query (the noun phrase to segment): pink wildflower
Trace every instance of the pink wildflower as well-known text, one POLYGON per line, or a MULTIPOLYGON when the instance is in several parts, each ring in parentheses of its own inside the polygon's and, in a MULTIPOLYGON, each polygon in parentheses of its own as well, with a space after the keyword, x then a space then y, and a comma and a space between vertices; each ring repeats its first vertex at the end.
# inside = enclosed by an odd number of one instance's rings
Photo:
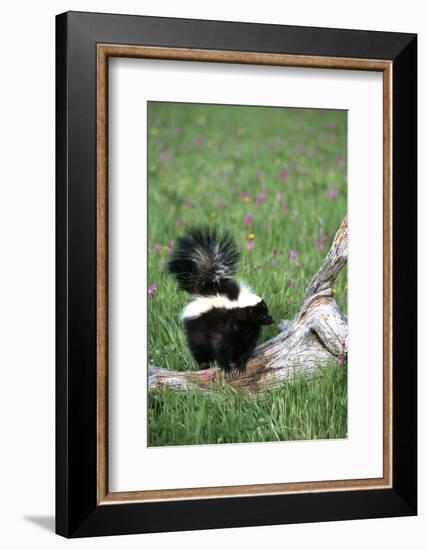
POLYGON ((247 250, 251 251, 254 247, 254 240, 248 240, 246 246, 247 250))
POLYGON ((247 213, 244 218, 244 224, 247 226, 251 226, 253 221, 253 217, 252 213, 247 213))
POLYGON ((211 369, 207 369, 203 371, 204 376, 205 376, 211 379, 215 379, 216 375, 216 374, 215 370, 211 369))
POLYGON ((156 252, 160 252, 162 248, 160 244, 158 243, 157 243, 153 246, 153 250, 156 252))
POLYGON ((289 173, 288 168, 284 168, 284 169, 280 171, 277 175, 277 178, 281 180, 284 180, 288 178, 289 173))
POLYGON ((288 215, 289 211, 289 207, 288 204, 284 204, 283 209, 284 214, 287 215, 288 215))
POLYGON ((297 257, 299 256, 299 252, 296 250, 290 250, 288 253, 288 259, 298 258, 297 257))
POLYGON ((255 200, 258 205, 264 204, 263 203, 266 197, 268 191, 262 190, 257 196, 255 200))
POLYGON ((276 198, 276 199, 278 202, 282 202, 284 199, 284 195, 281 193, 277 193, 276 198))
POLYGON ((295 283, 296 282, 292 279, 288 279, 287 284, 290 287, 294 285, 295 283))
POLYGON ((337 191, 336 187, 331 187, 326 193, 327 198, 330 200, 331 200, 335 199, 337 195, 337 191))
POLYGON ((158 284, 154 283, 150 285, 148 289, 148 295, 152 297, 153 296, 154 296, 157 290, 157 285, 158 284))

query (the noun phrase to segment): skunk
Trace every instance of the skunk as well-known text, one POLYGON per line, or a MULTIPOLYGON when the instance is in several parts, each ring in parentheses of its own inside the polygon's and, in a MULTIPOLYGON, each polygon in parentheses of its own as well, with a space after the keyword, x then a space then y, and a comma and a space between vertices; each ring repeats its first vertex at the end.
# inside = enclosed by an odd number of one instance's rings
POLYGON ((174 275, 180 288, 192 294, 193 298, 184 308, 181 316, 190 350, 200 369, 207 369, 215 360, 222 370, 229 372, 234 369, 240 372, 244 371, 248 360, 255 349, 262 325, 268 325, 274 322, 263 299, 256 295, 244 284, 233 279, 239 259, 239 251, 232 237, 227 233, 221 233, 212 226, 190 228, 184 236, 176 241, 167 267, 170 274, 174 275))

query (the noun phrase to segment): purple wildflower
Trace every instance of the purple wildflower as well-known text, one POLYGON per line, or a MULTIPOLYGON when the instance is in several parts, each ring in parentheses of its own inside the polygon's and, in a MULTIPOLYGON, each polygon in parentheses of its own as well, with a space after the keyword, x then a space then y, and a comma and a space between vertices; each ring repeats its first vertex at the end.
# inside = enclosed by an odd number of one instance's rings
POLYGON ((319 236, 317 240, 316 239, 316 244, 317 248, 321 251, 323 251, 327 243, 328 239, 328 235, 324 233, 323 229, 321 227, 319 231, 319 236))
POLYGON ((336 187, 331 187, 326 193, 327 198, 330 200, 331 200, 335 199, 337 195, 337 191, 336 187))
POLYGON ((299 252, 296 250, 290 250, 288 253, 288 259, 298 258, 297 257, 299 256, 299 252))
POLYGON ((202 145, 204 141, 204 137, 199 135, 200 136, 196 136, 193 140, 193 144, 194 146, 198 146, 202 145))
POLYGON ((216 375, 216 373, 214 369, 207 369, 203 371, 204 376, 205 376, 211 379, 215 379, 216 375))
POLYGON ((287 284, 290 287, 294 285, 295 283, 296 282, 292 279, 288 279, 287 284))
POLYGON ((251 250, 254 248, 254 240, 248 240, 246 245, 246 249, 250 251, 251 250))
POLYGON ((151 297, 153 297, 155 294, 157 290, 157 285, 158 284, 154 283, 150 285, 148 289, 148 295, 151 297))
POLYGON ((289 211, 289 207, 288 204, 284 204, 283 207, 283 211, 285 215, 288 215, 289 211))
POLYGON ((158 243, 156 243, 153 248, 154 251, 156 252, 160 252, 162 248, 160 244, 158 243))
POLYGON ((247 213, 244 218, 244 224, 247 226, 251 226, 253 221, 253 217, 252 213, 247 213))
POLYGON ((267 195, 267 191, 266 190, 262 190, 257 196, 255 200, 258 205, 264 204, 263 203, 267 195))
POLYGON ((288 168, 284 168, 284 169, 280 171, 277 175, 277 178, 281 180, 284 180, 288 178, 289 173, 288 168))

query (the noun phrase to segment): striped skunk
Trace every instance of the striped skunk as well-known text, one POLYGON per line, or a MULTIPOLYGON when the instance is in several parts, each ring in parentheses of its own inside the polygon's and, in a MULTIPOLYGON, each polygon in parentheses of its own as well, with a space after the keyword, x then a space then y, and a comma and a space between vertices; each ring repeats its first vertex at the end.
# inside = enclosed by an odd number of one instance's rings
POLYGON ((262 325, 268 325, 274 322, 263 299, 254 294, 246 285, 233 279, 239 259, 239 251, 232 237, 227 233, 220 233, 214 228, 206 226, 192 228, 176 241, 168 266, 168 271, 175 276, 180 288, 192 294, 193 298, 184 308, 181 316, 190 350, 200 369, 207 369, 215 361, 226 373, 234 369, 240 372, 244 371, 248 360, 255 349, 262 325))

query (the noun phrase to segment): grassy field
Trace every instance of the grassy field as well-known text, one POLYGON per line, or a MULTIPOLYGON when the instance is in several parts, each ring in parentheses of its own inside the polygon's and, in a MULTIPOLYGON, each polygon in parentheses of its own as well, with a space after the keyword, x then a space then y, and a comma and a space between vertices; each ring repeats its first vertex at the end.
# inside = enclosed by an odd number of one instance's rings
MULTIPOLYGON (((228 230, 238 242, 242 255, 238 276, 250 284, 257 294, 263 296, 275 320, 292 318, 300 306, 305 287, 319 266, 347 209, 346 156, 346 112, 336 111, 149 103, 149 189, 148 193, 149 231, 149 317, 148 334, 150 363, 176 370, 197 369, 188 350, 179 318, 180 310, 189 298, 166 272, 165 265, 175 238, 191 225, 209 223, 228 230)), ((300 380, 269 392, 261 399, 238 396, 226 388, 218 395, 207 397, 194 392, 184 395, 175 395, 167 389, 149 393, 149 445, 167 445, 346 437, 346 369, 338 365, 325 367, 313 380, 300 380)), ((347 313, 347 280, 345 269, 341 274, 334 289, 339 306, 347 313)), ((274 325, 263 329, 262 341, 278 333, 274 325)))

